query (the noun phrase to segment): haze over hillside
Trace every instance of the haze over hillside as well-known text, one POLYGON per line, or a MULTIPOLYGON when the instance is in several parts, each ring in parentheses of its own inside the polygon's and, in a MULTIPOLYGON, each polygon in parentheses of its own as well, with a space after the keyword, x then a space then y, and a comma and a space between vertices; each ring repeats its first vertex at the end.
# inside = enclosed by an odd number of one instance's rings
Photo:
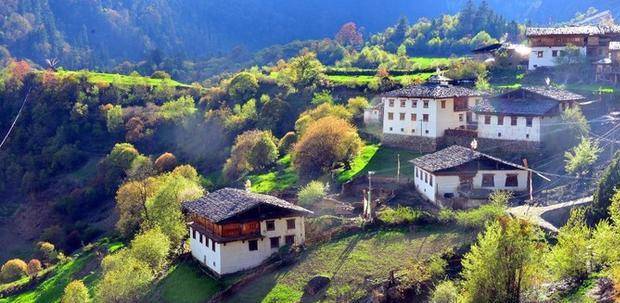
MULTIPOLYGON (((279 43, 286 43, 293 40, 316 39, 331 37, 343 23, 352 21, 364 28, 367 35, 380 31, 396 22, 398 18, 405 16, 414 21, 421 17, 431 18, 443 14, 454 14, 465 5, 466 0, 394 0, 386 7, 382 1, 370 0, 348 0, 336 1, 314 0, 269 0, 265 1, 253 0, 166 1, 125 0, 115 1, 101 0, 83 1, 49 0, 5 0, 0 6, 0 16, 4 16, 0 34, 0 57, 9 53, 15 57, 31 59, 42 64, 46 58, 60 58, 63 66, 70 68, 99 68, 113 66, 125 60, 135 61, 150 57, 174 57, 194 60, 220 55, 239 45, 242 49, 255 50, 279 43)), ((579 11, 584 11, 593 6, 601 10, 617 7, 620 1, 568 0, 539 0, 511 1, 489 0, 490 7, 509 20, 515 20, 520 22, 545 23, 568 20, 579 11)))

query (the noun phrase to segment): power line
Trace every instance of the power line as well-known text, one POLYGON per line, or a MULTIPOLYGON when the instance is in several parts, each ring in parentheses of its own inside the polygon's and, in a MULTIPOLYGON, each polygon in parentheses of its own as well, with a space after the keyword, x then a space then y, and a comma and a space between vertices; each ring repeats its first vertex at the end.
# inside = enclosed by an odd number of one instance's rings
POLYGON ((28 99, 30 92, 31 89, 29 88, 27 93, 18 112, 9 129, 3 139, 1 143, 0 141, 0 149, 3 147, 8 138, 15 126, 17 121, 21 114, 25 106, 26 102, 28 99))

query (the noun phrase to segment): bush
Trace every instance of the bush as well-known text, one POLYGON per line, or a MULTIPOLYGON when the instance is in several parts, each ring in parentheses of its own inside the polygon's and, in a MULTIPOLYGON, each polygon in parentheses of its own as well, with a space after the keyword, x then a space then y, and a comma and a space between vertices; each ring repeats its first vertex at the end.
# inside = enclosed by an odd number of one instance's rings
POLYGON ((13 282, 20 279, 25 276, 26 276, 28 267, 24 261, 20 259, 11 259, 2 266, 0 270, 0 280, 5 283, 13 282))
POLYGON ((241 72, 233 77, 228 87, 228 93, 231 98, 238 103, 240 102, 244 102, 253 97, 257 93, 259 86, 257 78, 253 74, 246 72, 241 72))
POLYGON ((158 70, 159 71, 154 71, 151 76, 152 79, 171 79, 171 77, 168 73, 164 71, 158 70))
POLYGON ((130 255, 135 258, 148 264, 152 268, 154 272, 159 272, 165 264, 171 246, 170 239, 158 229, 153 229, 136 236, 134 240, 131 241, 130 251, 130 255))
POLYGON ((487 224, 492 222, 505 215, 506 208, 511 195, 508 191, 496 191, 490 195, 490 202, 475 209, 464 211, 460 211, 456 213, 456 218, 457 224, 467 228, 478 229, 484 228, 487 224))
POLYGON ((458 299, 458 290, 452 281, 446 280, 439 283, 436 287, 432 294, 430 301, 432 303, 456 303, 458 299))
POLYGON ((166 172, 171 171, 175 168, 177 164, 177 160, 176 157, 171 153, 167 152, 158 157, 154 163, 154 168, 159 172, 166 172))
POLYGON ((30 276, 35 276, 38 272, 42 270, 42 266, 41 262, 37 259, 33 259, 29 261, 27 265, 27 274, 30 276))
POLYGON ((62 295, 61 303, 85 303, 91 301, 89 295, 88 290, 82 281, 78 280, 74 280, 65 287, 63 297, 62 295))
POLYGON ((54 258, 56 254, 55 253, 55 247, 52 243, 46 242, 42 241, 44 242, 38 242, 37 246, 43 258, 49 262, 53 261, 54 258))
POLYGON ((620 188, 620 152, 617 152, 609 165, 608 165, 600 179, 594 194, 593 201, 588 210, 587 217, 589 225, 593 225, 600 220, 609 217, 608 209, 610 205, 612 196, 615 194, 617 188, 620 188))
POLYGON ((306 207, 312 205, 317 202, 318 202, 324 198, 326 194, 326 187, 322 182, 318 181, 312 181, 302 188, 298 193, 298 198, 299 204, 306 207))
POLYGON ((378 218, 382 221, 389 224, 413 224, 422 216, 422 212, 409 207, 399 206, 396 209, 392 208, 387 208, 378 213, 378 218))
POLYGON ((579 176, 584 175, 589 173, 593 165, 598 158, 598 156, 602 150, 597 143, 592 140, 588 138, 583 137, 580 143, 576 146, 572 148, 569 152, 565 152, 566 163, 565 168, 566 172, 570 174, 575 174, 579 176))
POLYGON ((581 208, 577 208, 572 210, 569 220, 564 226, 560 228, 557 239, 557 244, 553 246, 547 257, 548 266, 554 277, 558 279, 575 278, 579 279, 587 277, 589 264, 590 266, 592 259, 590 244, 591 231, 585 222, 585 211, 581 208))

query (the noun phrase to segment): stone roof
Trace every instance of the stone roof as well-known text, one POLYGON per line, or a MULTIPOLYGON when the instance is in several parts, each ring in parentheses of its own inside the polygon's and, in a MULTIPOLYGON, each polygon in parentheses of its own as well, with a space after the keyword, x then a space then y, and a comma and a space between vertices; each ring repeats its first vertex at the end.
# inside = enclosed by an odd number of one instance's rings
POLYGON ((428 98, 437 99, 441 98, 462 97, 480 96, 480 93, 474 90, 468 88, 447 84, 428 83, 421 85, 415 85, 391 91, 382 94, 383 97, 394 97, 417 98, 428 98))
POLYGON ((532 86, 530 87, 524 87, 520 89, 522 89, 541 96, 558 101, 570 101, 585 100, 586 98, 579 94, 573 93, 567 90, 551 86, 532 86))
POLYGON ((302 207, 293 204, 281 199, 272 196, 253 193, 238 189, 230 188, 224 188, 208 194, 196 200, 183 203, 184 210, 204 217, 216 223, 218 223, 254 208, 260 205, 269 205, 302 213, 311 214, 312 212, 302 207))
POLYGON ((609 46, 609 50, 620 50, 620 41, 614 41, 610 42, 609 46))
POLYGON ((601 28, 597 26, 587 25, 581 26, 572 26, 550 27, 531 27, 526 29, 526 36, 535 36, 558 35, 596 35, 604 33, 601 28))
POLYGON ((510 99, 495 99, 484 100, 471 108, 472 111, 478 113, 514 115, 529 116, 543 116, 558 107, 558 103, 555 101, 544 99, 540 100, 522 99, 518 99, 514 100, 510 99))
POLYGON ((528 170, 528 169, 520 165, 509 162, 462 146, 454 145, 431 154, 428 154, 410 161, 412 163, 416 166, 426 171, 435 172, 459 166, 475 160, 482 159, 484 158, 499 162, 519 169, 528 170))

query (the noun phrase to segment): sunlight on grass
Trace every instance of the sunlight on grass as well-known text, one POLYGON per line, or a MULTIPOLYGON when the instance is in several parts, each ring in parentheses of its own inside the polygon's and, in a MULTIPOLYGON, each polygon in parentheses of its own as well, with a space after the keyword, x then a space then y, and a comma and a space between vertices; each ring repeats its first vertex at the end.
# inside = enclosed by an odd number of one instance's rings
POLYGON ((174 266, 163 280, 156 286, 161 293, 164 302, 195 303, 208 301, 209 298, 222 289, 223 285, 219 282, 201 272, 196 263, 185 262, 174 266))
POLYGON ((375 155, 380 148, 380 145, 376 144, 374 145, 366 145, 362 150, 358 156, 351 162, 351 169, 347 170, 341 169, 337 174, 337 178, 338 182, 343 183, 347 182, 354 178, 367 166, 370 161, 375 155))
POLYGON ((251 188, 252 192, 261 193, 268 193, 276 191, 282 191, 293 187, 297 184, 299 177, 292 164, 290 155, 286 155, 277 162, 276 170, 261 174, 248 176, 248 178, 252 184, 251 188))
POLYGON ((112 83, 115 85, 127 86, 136 85, 161 86, 165 85, 173 87, 188 87, 190 86, 171 79, 155 79, 148 77, 106 73, 93 72, 87 71, 66 71, 62 70, 55 73, 61 77, 77 76, 81 74, 86 75, 89 83, 96 84, 104 84, 108 85, 112 83))

